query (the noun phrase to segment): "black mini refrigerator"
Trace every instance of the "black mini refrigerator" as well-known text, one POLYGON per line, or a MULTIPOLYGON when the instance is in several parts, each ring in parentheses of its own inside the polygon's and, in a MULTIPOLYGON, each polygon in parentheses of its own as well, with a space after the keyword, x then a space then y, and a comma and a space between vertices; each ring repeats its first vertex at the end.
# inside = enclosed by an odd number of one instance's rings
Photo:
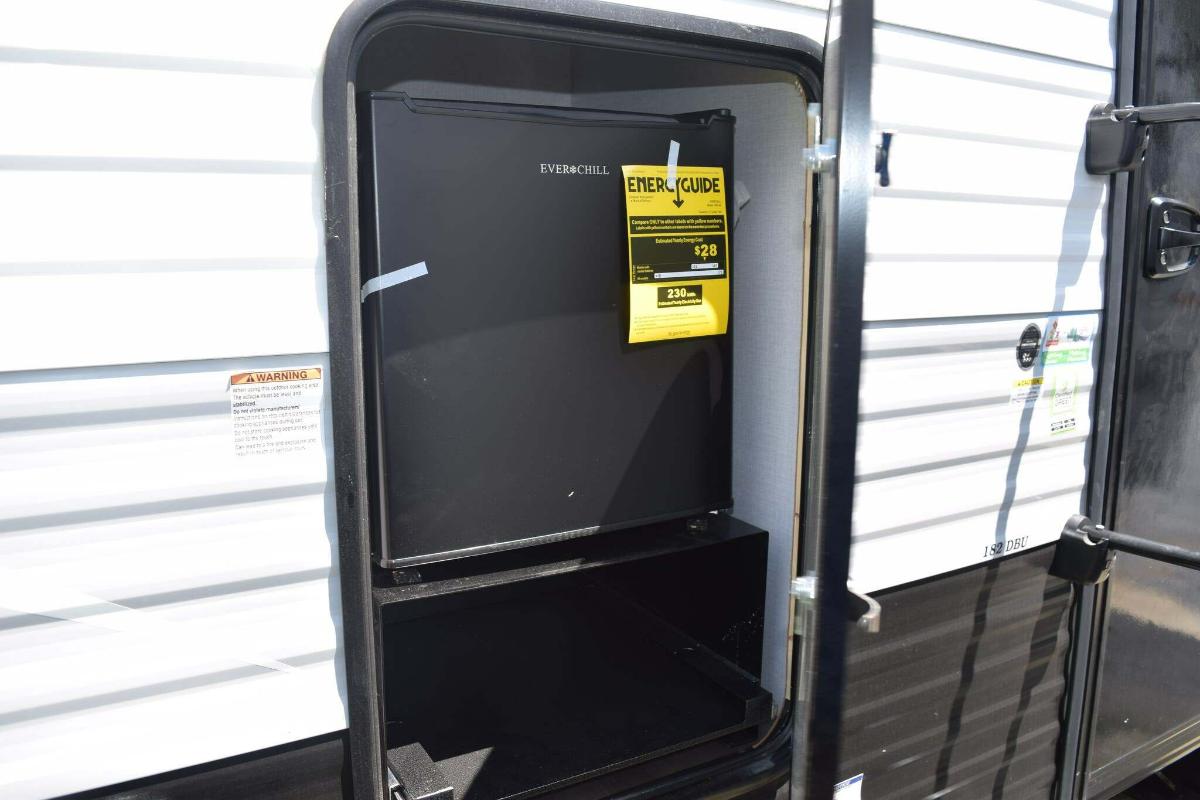
POLYGON ((376 560, 392 569, 730 508, 731 500, 731 334, 637 344, 627 344, 629 275, 622 164, 666 164, 671 140, 677 141, 679 165, 724 167, 727 185, 732 187, 734 118, 722 110, 670 116, 565 108, 417 99, 398 93, 372 92, 359 97, 364 344, 376 560))

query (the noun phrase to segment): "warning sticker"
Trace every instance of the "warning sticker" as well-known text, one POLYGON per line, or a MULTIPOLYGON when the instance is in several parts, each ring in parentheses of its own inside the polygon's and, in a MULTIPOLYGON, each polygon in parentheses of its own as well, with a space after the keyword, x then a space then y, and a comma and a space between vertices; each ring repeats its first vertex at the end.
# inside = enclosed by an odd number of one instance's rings
POLYGON ((627 213, 630 266, 630 311, 628 342, 635 343, 727 333, 728 326, 730 271, 724 170, 720 167, 677 167, 674 185, 669 185, 666 166, 624 165, 623 169, 627 213))
POLYGON ((1010 405, 1024 406, 1035 404, 1040 395, 1044 380, 1042 376, 1037 376, 1017 380, 1013 382, 1010 397, 1010 405))
POLYGON ((321 433, 322 371, 320 367, 308 367, 236 373, 230 376, 230 400, 234 453, 239 456, 282 454, 300 452, 319 447, 321 433))

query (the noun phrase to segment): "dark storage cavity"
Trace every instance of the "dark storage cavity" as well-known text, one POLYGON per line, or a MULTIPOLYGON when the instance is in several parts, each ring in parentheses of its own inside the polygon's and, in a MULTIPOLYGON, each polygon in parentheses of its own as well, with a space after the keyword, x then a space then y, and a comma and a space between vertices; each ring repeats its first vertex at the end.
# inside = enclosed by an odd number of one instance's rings
MULTIPOLYGON (((757 62, 741 53, 521 25, 469 16, 447 18, 423 13, 378 26, 363 43, 354 83, 359 241, 358 286, 424 261, 426 273, 369 293, 361 304, 366 420, 367 489, 376 564, 423 575, 486 572, 500 550, 553 548, 548 542, 722 510, 770 532, 768 594, 785 598, 793 567, 807 251, 806 97, 799 76, 780 62, 757 62), (677 141, 679 166, 723 168, 726 181, 730 291, 729 334, 627 345, 629 260, 621 164, 664 164, 677 141)), ((787 603, 774 601, 764 609, 764 685, 782 695, 789 639, 787 603)))
MULTIPOLYGON (((370 680, 350 681, 356 742, 369 727, 372 768, 412 800, 504 800, 542 795, 593 800, 750 748, 780 711, 789 638, 786 592, 793 571, 809 210, 802 150, 808 140, 805 91, 790 63, 700 41, 670 45, 625 33, 523 25, 514 18, 458 15, 422 11, 378 18, 361 34, 349 93, 352 214, 355 353, 364 359, 353 388, 364 392, 358 448, 365 469, 346 491, 368 498, 373 553, 370 680), (723 255, 673 249, 661 259, 638 258, 629 230, 670 210, 639 215, 621 166, 635 165, 653 177, 674 151, 680 168, 709 170, 724 183, 725 214, 689 211, 697 227, 722 217, 723 255), (728 324, 629 345, 631 296, 641 282, 702 281, 717 268, 729 279, 728 324)), ((711 283, 687 297, 706 307, 724 292, 711 283)), ((678 234, 669 223, 642 237, 678 234)))
POLYGON ((770 718, 770 695, 759 686, 767 534, 721 514, 701 518, 702 531, 681 521, 492 557, 494 572, 454 574, 453 568, 424 572, 425 582, 375 591, 381 607, 387 748, 420 745, 461 800, 494 800, 523 797, 750 728, 770 718))

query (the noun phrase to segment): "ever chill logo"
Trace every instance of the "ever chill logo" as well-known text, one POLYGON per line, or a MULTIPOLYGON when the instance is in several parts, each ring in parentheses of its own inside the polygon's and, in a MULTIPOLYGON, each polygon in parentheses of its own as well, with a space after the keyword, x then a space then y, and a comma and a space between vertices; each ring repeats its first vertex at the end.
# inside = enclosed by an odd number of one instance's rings
POLYGON ((632 176, 627 178, 627 194, 674 192, 675 198, 672 202, 677 208, 682 206, 685 200, 683 195, 716 193, 721 191, 720 178, 712 177, 681 177, 677 178, 673 189, 669 187, 666 178, 657 176, 632 176))
POLYGON ((610 174, 608 165, 584 164, 572 164, 540 163, 540 173, 556 175, 597 175, 606 176, 610 174))

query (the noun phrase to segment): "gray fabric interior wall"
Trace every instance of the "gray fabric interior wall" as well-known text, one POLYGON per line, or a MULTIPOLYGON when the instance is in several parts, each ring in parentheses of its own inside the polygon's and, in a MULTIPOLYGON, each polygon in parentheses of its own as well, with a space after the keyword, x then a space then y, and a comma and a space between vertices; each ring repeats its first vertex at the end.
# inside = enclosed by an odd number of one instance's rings
POLYGON ((790 634, 787 624, 791 570, 798 431, 803 293, 805 174, 800 153, 805 143, 806 110, 804 97, 796 82, 784 73, 734 65, 665 57, 581 49, 574 62, 576 105, 632 111, 676 113, 729 107, 736 118, 734 179, 747 187, 751 199, 739 216, 734 235, 733 280, 733 469, 734 515, 770 532, 763 670, 763 683, 778 702, 782 699, 790 634))
POLYGON ((539 104, 672 114, 729 107, 738 120, 735 137, 735 179, 747 187, 751 199, 738 218, 733 253, 734 386, 733 483, 736 516, 770 532, 770 543, 762 682, 778 702, 783 698, 790 633, 787 626, 795 507, 803 303, 805 176, 801 154, 806 138, 806 102, 798 82, 787 73, 738 65, 427 28, 404 28, 389 32, 388 47, 373 50, 387 56, 366 67, 360 87, 398 89, 419 97, 539 104))

